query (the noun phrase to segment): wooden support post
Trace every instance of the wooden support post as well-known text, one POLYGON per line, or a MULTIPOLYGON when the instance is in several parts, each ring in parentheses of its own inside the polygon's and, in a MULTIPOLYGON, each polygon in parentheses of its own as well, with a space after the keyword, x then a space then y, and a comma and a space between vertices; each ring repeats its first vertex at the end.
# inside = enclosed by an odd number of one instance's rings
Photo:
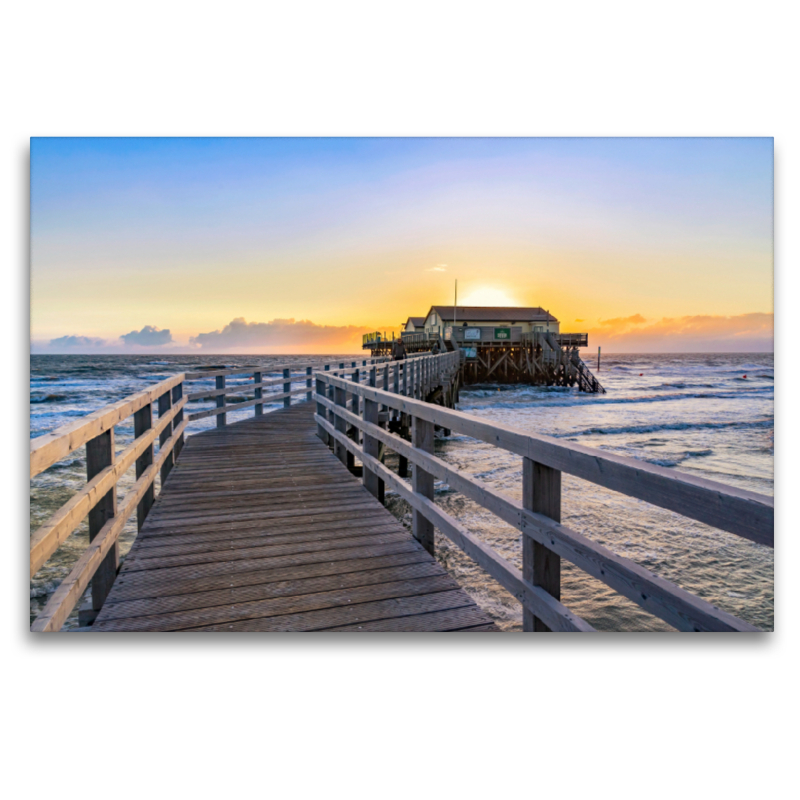
MULTIPOLYGON (((173 449, 173 461, 177 462, 181 452, 184 442, 184 434, 181 433, 173 449)), ((183 398, 183 382, 172 388, 172 402, 174 405, 183 398)), ((184 412, 182 408, 175 416, 173 423, 173 428, 178 428, 183 421, 184 417, 184 412)))
MULTIPOLYGON (((433 423, 414 417, 412 425, 412 445, 426 452, 433 453, 434 445, 434 427, 433 423)), ((430 554, 434 555, 434 525, 418 511, 414 510, 412 518, 412 530, 414 536, 430 554)), ((418 464, 414 464, 412 482, 413 491, 433 501, 434 493, 434 476, 422 469, 418 464)))
MULTIPOLYGON (((216 416, 216 425, 218 428, 226 426, 226 413, 222 412, 216 416)), ((216 376, 216 389, 218 390, 226 388, 226 376, 216 376)), ((216 407, 219 408, 226 406, 227 402, 224 394, 216 396, 216 407)))
POLYGON ((309 403, 312 399, 312 367, 310 366, 306 368, 306 373, 307 377, 306 382, 306 386, 308 390, 306 395, 306 399, 309 403))
MULTIPOLYGON (((334 453, 345 466, 350 466, 348 463, 348 456, 349 452, 345 446, 337 440, 334 444, 334 453)), ((346 398, 347 394, 346 390, 336 387, 334 395, 334 401, 337 406, 345 407, 346 403, 346 398)), ((334 429, 345 434, 347 425, 345 419, 339 415, 334 414, 334 429)))
MULTIPOLYGON (((283 387, 283 393, 287 393, 291 391, 291 370, 286 367, 283 371, 283 376, 284 380, 283 387)), ((291 404, 291 396, 286 396, 283 401, 284 404, 284 408, 288 408, 291 404)))
POLYGON ((409 365, 407 361, 403 361, 403 396, 409 396, 408 373, 408 367, 409 365))
MULTIPOLYGON (((83 612, 83 619, 79 620, 80 624, 90 624, 96 617, 110 591, 116 576, 119 564, 119 545, 116 541, 92 578, 91 607, 83 612)), ((86 443, 87 479, 91 480, 101 471, 115 462, 114 429, 111 428, 86 443)), ((88 513, 89 541, 93 540, 108 521, 116 515, 116 487, 112 487, 88 513)))
MULTIPOLYGON (((407 415, 401 414, 400 437, 407 441, 411 440, 408 424, 408 419, 407 415)), ((400 477, 405 478, 408 476, 408 457, 398 454, 399 465, 398 466, 398 473, 400 477)))
MULTIPOLYGON (((316 384, 316 395, 319 397, 324 397, 326 393, 326 383, 321 379, 317 377, 316 384)), ((329 444, 329 436, 327 432, 320 424, 317 424, 317 435, 324 443, 329 444)), ((316 406, 316 414, 321 417, 326 418, 326 408, 321 402, 317 401, 316 406)))
MULTIPOLYGON (((557 522, 561 522, 561 472, 527 458, 523 458, 523 507, 551 518, 557 522)), ((560 601, 560 557, 528 536, 523 536, 523 578, 536 586, 541 587, 556 599, 560 601)), ((550 631, 543 622, 527 610, 523 608, 523 631, 550 631)))
MULTIPOLYGON (((365 463, 363 471, 363 484, 380 502, 384 502, 384 495, 385 491, 384 482, 373 472, 371 472, 365 463)), ((379 426, 379 403, 365 398, 363 406, 363 421, 379 426)), ((380 441, 365 432, 363 446, 365 454, 378 459, 380 450, 380 441)), ((372 366, 369 373, 369 386, 375 387, 377 378, 376 367, 372 366)))
MULTIPOLYGON (((335 389, 333 385, 327 385, 327 396, 330 402, 335 402, 335 389)), ((336 418, 334 412, 328 408, 326 409, 328 421, 330 425, 335 427, 335 420, 336 418)), ((335 453, 335 440, 333 437, 329 437, 329 446, 335 453)))
MULTIPOLYGON (((263 399, 263 389, 259 387, 254 389, 254 399, 263 399)), ((255 416, 263 415, 263 404, 258 402, 255 406, 255 416)), ((254 383, 259 385, 262 381, 262 374, 259 370, 254 373, 254 383)))
MULTIPOLYGON (((352 393, 352 405, 351 412, 355 415, 359 415, 359 395, 352 393)), ((356 369, 353 374, 352 377, 353 382, 360 385, 360 370, 356 369)))
MULTIPOLYGON (((167 391, 158 398, 158 414, 159 418, 165 415, 170 409, 172 405, 171 391, 167 391)), ((162 488, 173 466, 173 452, 170 452, 167 456, 162 465, 160 472, 162 488)), ((169 422, 159 436, 159 445, 162 446, 170 437, 172 433, 173 423, 169 422)))
MULTIPOLYGON (((134 413, 134 435, 136 439, 152 427, 152 406, 149 404, 134 413)), ((155 499, 153 482, 137 506, 137 531, 141 529, 155 499)), ((153 462, 154 451, 152 443, 135 462, 135 475, 137 480, 153 462)))

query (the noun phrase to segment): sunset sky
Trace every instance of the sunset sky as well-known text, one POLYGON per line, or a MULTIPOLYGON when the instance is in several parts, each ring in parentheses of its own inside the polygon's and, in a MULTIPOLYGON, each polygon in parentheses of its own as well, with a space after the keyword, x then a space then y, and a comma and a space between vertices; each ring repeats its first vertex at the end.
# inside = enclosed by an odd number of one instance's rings
POLYGON ((544 306, 560 320, 562 331, 590 332, 589 348, 621 352, 773 350, 773 140, 759 139, 53 139, 31 139, 31 335, 33 352, 164 352, 318 353, 357 352, 363 331, 396 329, 408 315, 423 315, 433 303, 452 304, 454 279, 459 281, 459 304, 544 306))

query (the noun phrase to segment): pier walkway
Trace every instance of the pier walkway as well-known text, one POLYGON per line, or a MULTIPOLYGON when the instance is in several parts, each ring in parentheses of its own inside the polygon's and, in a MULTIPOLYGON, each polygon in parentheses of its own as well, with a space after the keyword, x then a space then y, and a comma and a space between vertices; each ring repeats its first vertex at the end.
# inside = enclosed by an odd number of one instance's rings
POLYGON ((313 404, 306 402, 190 437, 134 543, 91 631, 314 631, 417 631, 494 630, 491 620, 398 521, 363 486, 316 435, 313 404))
POLYGON ((177 375, 31 441, 31 480, 66 459, 85 456, 87 483, 31 535, 30 576, 34 576, 88 518, 88 545, 31 625, 33 632, 56 632, 77 615, 82 631, 132 631, 493 630, 492 622, 435 560, 436 537, 445 536, 522 605, 522 630, 590 632, 595 628, 561 601, 561 561, 565 560, 679 631, 753 632, 759 629, 601 544, 593 534, 561 523, 563 473, 768 548, 774 547, 774 498, 641 461, 543 435, 527 433, 455 410, 465 361, 458 351, 389 362, 382 358, 329 364, 208 369, 177 375), (465 436, 520 458, 519 491, 515 497, 435 455, 436 434, 465 436), (520 557, 510 562, 436 502, 434 483, 438 480, 520 534, 520 557), (412 509, 410 533, 382 506, 386 489, 395 492, 412 509), (139 533, 122 564, 119 552, 119 535, 135 514, 139 533), (188 424, 213 417, 216 428, 184 436, 188 424), (118 498, 119 479, 134 468, 136 481, 118 498), (114 434, 118 427, 129 443, 118 451, 114 434))

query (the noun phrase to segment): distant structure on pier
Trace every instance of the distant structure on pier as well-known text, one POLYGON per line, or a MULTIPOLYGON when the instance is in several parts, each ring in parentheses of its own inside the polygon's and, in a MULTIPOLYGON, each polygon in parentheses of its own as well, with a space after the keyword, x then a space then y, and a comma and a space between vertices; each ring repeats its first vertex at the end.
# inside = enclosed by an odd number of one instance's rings
POLYGON ((401 338, 406 354, 460 350, 462 355, 462 379, 464 384, 495 383, 571 386, 577 385, 581 391, 596 393, 605 391, 580 357, 579 348, 588 346, 588 333, 561 333, 558 319, 542 307, 464 307, 433 305, 425 316, 409 316, 398 335, 375 332, 364 335, 362 347, 376 355, 391 354, 394 341, 401 338))

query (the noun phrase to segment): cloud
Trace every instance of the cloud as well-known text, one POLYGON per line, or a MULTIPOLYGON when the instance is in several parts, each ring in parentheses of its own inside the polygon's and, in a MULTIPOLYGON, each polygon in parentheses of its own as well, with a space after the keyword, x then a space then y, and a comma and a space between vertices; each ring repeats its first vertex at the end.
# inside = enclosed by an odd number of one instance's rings
POLYGON ((700 315, 676 317, 667 317, 647 323, 637 314, 632 317, 601 321, 601 327, 589 332, 592 345, 608 346, 619 352, 772 352, 774 343, 774 313, 755 312, 731 316, 715 315, 700 315))
POLYGON ((447 271, 447 264, 438 264, 435 266, 427 269, 424 271, 433 272, 442 272, 447 271))
POLYGON ((160 346, 172 343, 173 341, 170 330, 166 328, 162 330, 155 326, 146 325, 139 331, 132 331, 119 337, 126 345, 139 346, 160 346))
POLYGON ((352 325, 340 326, 318 325, 309 320, 275 319, 269 322, 248 322, 242 317, 233 320, 222 329, 207 333, 201 333, 190 339, 191 343, 207 350, 224 349, 263 348, 274 346, 292 346, 305 347, 311 345, 317 345, 332 348, 351 346, 357 351, 361 345, 361 335, 373 328, 352 325))
POLYGON ((106 345, 105 340, 99 338, 82 336, 66 335, 50 340, 49 347, 58 349, 89 348, 102 347, 106 345))
POLYGON ((636 314, 631 316, 623 318, 621 317, 604 320, 599 321, 601 325, 616 327, 645 324, 648 321, 640 314, 636 314))

